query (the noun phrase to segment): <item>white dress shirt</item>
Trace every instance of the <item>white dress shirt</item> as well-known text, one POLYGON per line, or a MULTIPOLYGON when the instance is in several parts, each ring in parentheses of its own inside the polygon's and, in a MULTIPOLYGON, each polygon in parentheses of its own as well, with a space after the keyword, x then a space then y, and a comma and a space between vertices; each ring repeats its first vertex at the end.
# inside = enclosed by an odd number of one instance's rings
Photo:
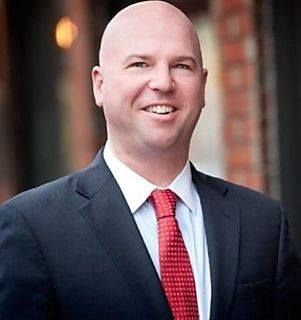
MULTIPOLYGON (((210 313, 211 293, 211 287, 209 261, 207 244, 202 211, 201 200, 192 181, 190 166, 188 160, 186 165, 173 182, 167 187, 179 196, 176 209, 176 216, 190 259, 196 286, 197 299, 200 319, 205 320, 209 320, 210 313)), ((153 263, 160 278, 160 272, 158 242, 157 225, 156 219, 153 207, 147 200, 152 191, 158 187, 154 185, 144 178, 129 168, 114 155, 108 143, 107 143, 104 149, 104 159, 117 182, 125 198, 148 250, 153 263)))

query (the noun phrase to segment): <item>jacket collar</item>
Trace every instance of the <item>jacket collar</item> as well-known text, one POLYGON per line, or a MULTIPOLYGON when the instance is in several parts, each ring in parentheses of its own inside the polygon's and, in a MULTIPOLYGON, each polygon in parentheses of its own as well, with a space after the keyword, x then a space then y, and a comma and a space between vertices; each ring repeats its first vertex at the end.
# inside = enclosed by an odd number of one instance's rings
MULTIPOLYGON (((88 222, 91 228, 125 279, 129 284, 144 310, 150 319, 168 319, 172 318, 160 281, 136 224, 119 187, 103 159, 102 150, 100 150, 95 159, 89 167, 78 174, 75 186, 76 191, 88 200, 80 209, 80 212, 88 222)), ((227 185, 224 181, 207 176, 199 172, 192 165, 192 177, 200 197, 202 204, 209 255, 212 293, 210 320, 226 318, 234 292, 238 261, 240 228, 240 209, 232 201, 228 200, 228 190, 227 185)))
POLYGON ((75 187, 77 192, 89 200, 79 209, 81 215, 85 218, 101 244, 132 290, 135 296, 140 303, 140 307, 145 313, 148 319, 172 319, 172 315, 162 288, 160 281, 136 224, 127 204, 119 187, 107 166, 100 151, 90 166, 85 170, 78 174, 75 187))
POLYGON ((193 167, 193 179, 199 194, 201 201, 203 210, 209 257, 211 280, 212 294, 210 319, 227 319, 235 288, 237 272, 239 252, 240 230, 240 208, 232 201, 230 201, 228 196, 229 190, 225 181, 207 176, 198 172, 193 167))

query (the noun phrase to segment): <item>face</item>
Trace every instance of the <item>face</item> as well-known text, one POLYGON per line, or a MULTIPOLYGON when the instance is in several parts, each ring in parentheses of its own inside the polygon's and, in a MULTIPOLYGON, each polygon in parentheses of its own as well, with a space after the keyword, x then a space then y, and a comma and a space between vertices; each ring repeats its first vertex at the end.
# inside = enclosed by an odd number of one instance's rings
POLYGON ((204 105, 204 90, 207 71, 202 68, 199 46, 195 35, 190 25, 183 18, 171 13, 165 12, 161 18, 153 18, 150 13, 141 19, 129 18, 125 17, 108 37, 110 41, 104 40, 99 67, 94 67, 92 75, 96 102, 99 106, 103 106, 107 124, 108 138, 115 150, 123 150, 128 153, 139 152, 146 154, 152 152, 165 152, 175 149, 180 152, 188 152, 191 135, 204 105))

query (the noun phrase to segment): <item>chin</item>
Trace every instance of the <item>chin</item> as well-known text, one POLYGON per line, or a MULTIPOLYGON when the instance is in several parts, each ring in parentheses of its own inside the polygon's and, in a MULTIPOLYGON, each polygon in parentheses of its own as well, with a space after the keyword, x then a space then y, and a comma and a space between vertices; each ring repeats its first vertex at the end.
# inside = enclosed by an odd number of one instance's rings
POLYGON ((158 153, 159 152, 161 153, 179 151, 179 149, 183 149, 184 145, 180 143, 176 142, 178 141, 174 139, 160 139, 158 140, 149 142, 147 145, 148 149, 154 151, 158 153))

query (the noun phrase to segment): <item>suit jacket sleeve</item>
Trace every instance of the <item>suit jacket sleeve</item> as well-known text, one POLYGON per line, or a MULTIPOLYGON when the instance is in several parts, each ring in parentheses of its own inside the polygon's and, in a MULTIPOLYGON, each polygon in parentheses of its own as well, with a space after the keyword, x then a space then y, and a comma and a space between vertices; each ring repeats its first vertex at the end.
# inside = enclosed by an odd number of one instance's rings
POLYGON ((300 263, 296 254, 294 246, 289 236, 287 220, 282 213, 281 215, 281 219, 279 238, 278 260, 276 273, 275 286, 274 315, 274 319, 278 320, 289 319, 296 320, 301 318, 301 268, 300 263))
POLYGON ((16 319, 29 320, 41 320, 54 318, 54 312, 55 308, 51 305, 53 300, 53 292, 49 275, 43 256, 35 237, 22 213, 9 205, 0 206, 0 320, 12 320, 16 319))

